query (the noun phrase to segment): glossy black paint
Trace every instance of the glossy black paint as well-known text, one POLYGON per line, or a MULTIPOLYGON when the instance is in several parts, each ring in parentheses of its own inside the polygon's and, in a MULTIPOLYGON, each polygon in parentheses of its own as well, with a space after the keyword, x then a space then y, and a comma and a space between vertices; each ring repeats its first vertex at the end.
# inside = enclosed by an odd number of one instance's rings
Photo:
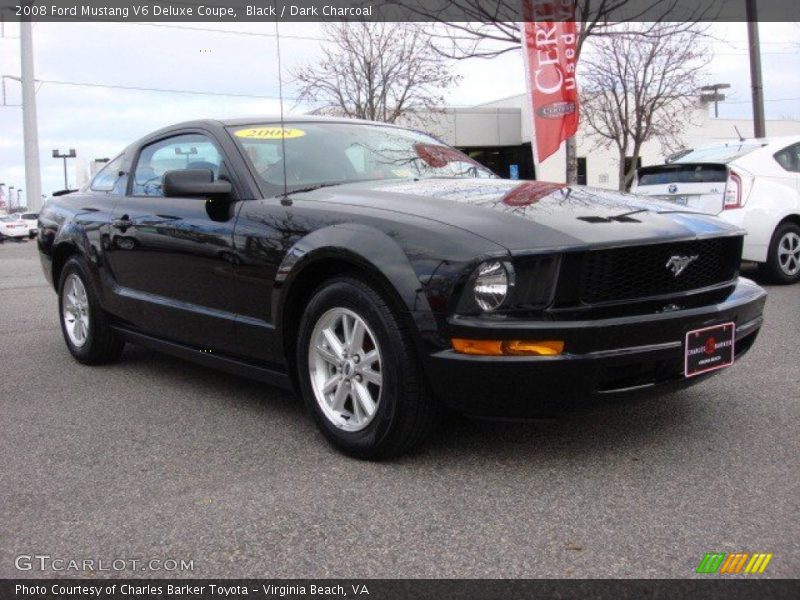
POLYGON ((567 377, 584 382, 572 391, 597 392, 593 370, 586 371, 576 356, 596 362, 593 352, 638 346, 642 337, 654 336, 648 344, 680 339, 685 329, 724 317, 740 323, 758 323, 766 294, 751 284, 730 285, 723 300, 711 303, 698 313, 678 310, 666 321, 658 314, 638 315, 624 322, 555 322, 544 312, 537 317, 459 317, 454 309, 469 275, 480 262, 493 257, 510 257, 723 236, 742 236, 742 232, 711 217, 609 191, 534 182, 458 179, 376 181, 348 184, 287 196, 266 196, 227 129, 252 121, 197 121, 170 127, 143 138, 125 150, 120 179, 110 193, 87 189, 50 199, 41 212, 38 242, 45 274, 56 286, 60 267, 72 252, 86 256, 101 294, 102 305, 128 339, 210 364, 251 375, 261 372, 266 380, 285 386, 291 380, 294 325, 308 292, 328 273, 355 269, 371 280, 411 322, 424 367, 435 388, 450 405, 479 413, 518 413, 535 394, 506 412, 495 406, 497 397, 518 391, 520 382, 532 378, 567 377), (210 136, 223 155, 232 193, 227 197, 134 197, 128 175, 143 145, 185 132, 210 136), (450 349, 450 339, 455 335, 517 339, 534 335, 572 336, 570 355, 557 359, 489 359, 457 357, 450 349), (604 332, 594 339, 598 347, 578 343, 587 330, 604 332), (471 373, 481 373, 482 385, 470 387, 471 373))
MULTIPOLYGON (((451 406, 465 412, 480 416, 525 417, 536 407, 537 414, 555 414, 574 407, 595 396, 650 390, 657 386, 686 387, 704 380, 706 375, 687 379, 683 375, 683 341, 687 332, 720 323, 732 322, 736 324, 735 359, 739 359, 752 347, 762 323, 762 314, 766 295, 762 289, 749 280, 742 279, 724 301, 716 304, 680 311, 589 321, 549 322, 513 321, 495 325, 491 335, 498 339, 560 339, 565 341, 568 352, 558 357, 480 357, 459 355, 449 349, 434 353, 430 360, 429 373, 434 390, 444 398, 451 399, 451 406)), ((480 338, 486 335, 486 324, 480 320, 452 316, 449 322, 452 335, 467 338, 480 338)))

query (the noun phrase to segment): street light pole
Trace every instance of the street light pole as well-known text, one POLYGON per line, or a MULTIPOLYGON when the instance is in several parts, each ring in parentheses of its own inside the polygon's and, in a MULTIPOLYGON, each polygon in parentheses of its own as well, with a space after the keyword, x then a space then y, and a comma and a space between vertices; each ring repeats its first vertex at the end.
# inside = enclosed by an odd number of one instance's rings
POLYGON ((34 205, 29 208, 33 211, 38 211, 41 197, 41 181, 38 140, 38 128, 37 119, 33 53, 32 24, 30 20, 22 20, 20 24, 20 40, 23 128, 25 167, 25 182, 29 197, 34 205))
POLYGON ((731 88, 730 84, 722 83, 718 83, 701 87, 700 90, 707 93, 701 95, 701 100, 714 103, 714 112, 715 118, 719 118, 718 104, 726 99, 726 95, 720 92, 721 90, 731 88))
POLYGON ((746 0, 746 13, 748 24, 749 50, 752 96, 754 128, 754 137, 761 138, 766 137, 765 123, 763 89, 759 33, 756 0, 746 0))
POLYGON ((62 153, 57 149, 52 150, 52 154, 53 158, 59 158, 63 159, 64 183, 64 188, 65 190, 69 189, 68 181, 67 168, 67 159, 76 157, 76 153, 75 149, 71 148, 67 153, 62 153))

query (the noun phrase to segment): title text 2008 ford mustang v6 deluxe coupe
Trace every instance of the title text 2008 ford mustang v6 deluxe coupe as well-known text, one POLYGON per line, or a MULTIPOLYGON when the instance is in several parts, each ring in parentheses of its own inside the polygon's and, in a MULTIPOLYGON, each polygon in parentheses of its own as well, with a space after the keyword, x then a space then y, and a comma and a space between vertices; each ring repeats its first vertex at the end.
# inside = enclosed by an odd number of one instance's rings
POLYGON ((80 191, 50 199, 41 213, 38 241, 45 273, 57 290, 65 343, 78 362, 95 365, 119 358, 125 341, 140 344, 296 390, 304 398, 325 436, 340 449, 361 457, 397 454, 418 445, 432 428, 441 405, 472 415, 516 417, 557 412, 577 399, 668 384, 689 384, 730 364, 750 348, 761 326, 765 291, 738 275, 743 232, 711 217, 671 205, 607 191, 555 184, 501 180, 465 155, 421 133, 375 123, 304 118, 281 124, 276 121, 197 121, 165 128, 129 146, 80 191))

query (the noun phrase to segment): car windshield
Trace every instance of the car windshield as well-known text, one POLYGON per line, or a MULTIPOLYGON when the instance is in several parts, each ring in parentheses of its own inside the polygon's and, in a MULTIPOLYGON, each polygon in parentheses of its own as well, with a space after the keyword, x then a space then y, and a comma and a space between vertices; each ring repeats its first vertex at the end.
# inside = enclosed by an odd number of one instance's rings
POLYGON ((733 143, 723 144, 694 149, 673 162, 678 163, 717 162, 722 163, 726 163, 738 158, 763 146, 763 144, 752 142, 735 142, 733 143))
POLYGON ((17 220, 9 216, 0 216, 0 221, 5 222, 14 222, 17 220))
POLYGON ((284 174, 289 191, 350 182, 416 178, 495 178, 493 173, 469 157, 425 134, 395 127, 355 123, 327 122, 286 122, 283 127, 275 123, 247 125, 230 128, 231 133, 268 191, 277 194, 284 190, 284 174))

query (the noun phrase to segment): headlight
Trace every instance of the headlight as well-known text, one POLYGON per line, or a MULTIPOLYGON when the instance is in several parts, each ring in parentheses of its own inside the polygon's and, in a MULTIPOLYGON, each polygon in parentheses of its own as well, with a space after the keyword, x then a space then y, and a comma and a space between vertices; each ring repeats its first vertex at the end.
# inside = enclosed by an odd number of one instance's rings
POLYGON ((473 286, 474 299, 480 308, 485 311, 492 311, 501 306, 507 297, 509 289, 513 282, 504 263, 497 261, 493 261, 482 264, 478 267, 473 286))
POLYGON ((524 256, 502 260, 490 260, 481 264, 473 270, 466 283, 456 308, 456 313, 463 315, 475 315, 496 312, 506 313, 513 312, 519 313, 540 311, 552 304, 562 256, 556 254, 524 256))

